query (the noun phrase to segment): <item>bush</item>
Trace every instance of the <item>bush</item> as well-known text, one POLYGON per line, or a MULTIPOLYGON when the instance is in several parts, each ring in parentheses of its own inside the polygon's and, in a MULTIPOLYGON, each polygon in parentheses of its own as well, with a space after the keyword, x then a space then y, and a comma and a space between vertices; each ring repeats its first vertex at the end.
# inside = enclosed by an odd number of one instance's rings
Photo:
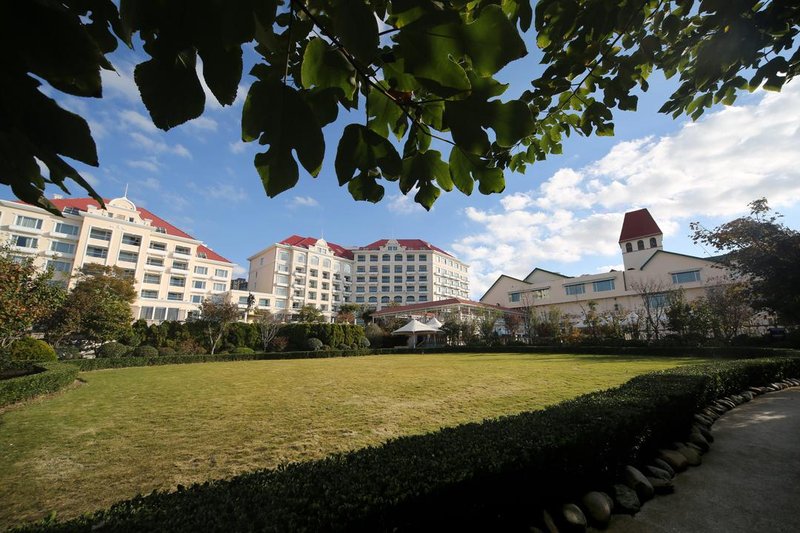
POLYGON ((160 356, 170 356, 177 355, 177 351, 173 348, 164 346, 166 347, 161 347, 157 349, 159 357, 160 356))
POLYGON ((193 339, 187 339, 180 342, 176 345, 176 351, 178 355, 201 355, 207 353, 207 349, 201 344, 193 339))
POLYGON ((35 339, 31 337, 26 337, 14 341, 10 346, 8 350, 11 361, 57 361, 56 353, 52 346, 43 340, 35 339))
POLYGON ((369 339, 365 337, 363 337, 359 339, 357 347, 364 348, 369 348, 371 344, 369 339))
POLYGON ((146 345, 137 346, 133 351, 132 355, 136 357, 155 357, 159 356, 159 350, 154 347, 146 345))
POLYGON ((131 354, 131 348, 123 344, 113 341, 102 345, 95 350, 96 356, 102 358, 112 358, 123 357, 131 354))
POLYGON ((77 376, 79 369, 72 364, 52 362, 34 364, 34 373, 0 381, 0 408, 21 401, 33 398, 40 395, 55 392, 74 382, 77 376))
POLYGON ((254 350, 248 347, 238 347, 231 351, 232 354, 254 354, 255 352, 254 350))
POLYGON ((423 530, 526 530, 537 507, 566 500, 565 494, 611 483, 625 464, 641 464, 658 447, 688 433, 696 410, 711 399, 743 390, 749 385, 761 385, 790 376, 800 376, 800 358, 716 362, 708 365, 687 366, 637 377, 619 387, 581 396, 546 409, 448 428, 433 433, 398 438, 384 444, 318 460, 244 474, 229 480, 210 481, 176 492, 157 492, 117 504, 108 510, 81 517, 62 525, 47 524, 40 527, 69 531, 87 531, 100 524, 110 531, 160 530, 183 531, 214 531, 247 530, 257 523, 262 530, 356 530, 360 531, 423 530))
POLYGON ((308 339, 306 345, 307 349, 315 351, 321 350, 323 348, 324 344, 320 339, 314 338, 313 337, 308 339))
POLYGON ((289 343, 288 338, 283 336, 276 336, 270 343, 270 349, 275 352, 280 352, 285 351, 289 343))
POLYGON ((63 346, 59 346, 55 348, 56 354, 59 360, 70 360, 79 359, 82 357, 82 353, 78 347, 71 345, 65 345, 63 346))

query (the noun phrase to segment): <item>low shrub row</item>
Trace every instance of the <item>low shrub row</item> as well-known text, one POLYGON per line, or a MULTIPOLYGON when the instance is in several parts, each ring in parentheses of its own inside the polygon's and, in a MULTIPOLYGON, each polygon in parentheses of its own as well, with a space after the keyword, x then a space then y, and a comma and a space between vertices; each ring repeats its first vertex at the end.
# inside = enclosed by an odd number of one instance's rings
POLYGON ((722 361, 639 376, 615 389, 585 395, 544 410, 448 428, 426 435, 403 437, 380 446, 331 456, 322 460, 249 473, 227 480, 206 482, 170 493, 155 492, 116 504, 109 509, 65 523, 49 523, 26 527, 30 531, 232 531, 317 531, 526 530, 533 515, 545 504, 575 496, 586 488, 611 483, 623 466, 647 459, 656 448, 689 431, 695 411, 711 399, 788 377, 800 375, 800 359, 785 358, 738 361, 722 361))
POLYGON ((22 376, 0 381, 0 408, 14 403, 33 398, 40 395, 55 392, 74 382, 79 371, 77 367, 71 364, 55 362, 48 362, 44 363, 31 363, 31 373, 22 376))

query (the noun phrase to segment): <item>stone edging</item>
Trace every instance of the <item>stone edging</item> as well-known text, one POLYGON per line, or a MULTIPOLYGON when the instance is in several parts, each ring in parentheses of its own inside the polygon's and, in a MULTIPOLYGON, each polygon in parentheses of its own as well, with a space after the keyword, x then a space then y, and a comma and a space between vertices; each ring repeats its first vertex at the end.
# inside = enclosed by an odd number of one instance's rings
MULTIPOLYGON (((786 379, 762 387, 750 387, 745 391, 715 400, 694 415, 694 423, 685 442, 673 442, 671 447, 660 449, 647 465, 640 469, 630 465, 625 467, 620 478, 613 486, 610 494, 599 491, 590 491, 582 496, 579 503, 569 502, 558 508, 543 511, 542 522, 547 533, 557 533, 561 530, 573 532, 585 532, 589 526, 605 530, 614 514, 636 514, 644 503, 656 495, 674 493, 673 477, 691 466, 701 465, 701 456, 708 451, 714 440, 711 429, 715 421, 728 411, 765 393, 779 391, 787 388, 800 386, 800 379, 786 379)), ((541 529, 533 527, 530 531, 541 533, 541 529)))

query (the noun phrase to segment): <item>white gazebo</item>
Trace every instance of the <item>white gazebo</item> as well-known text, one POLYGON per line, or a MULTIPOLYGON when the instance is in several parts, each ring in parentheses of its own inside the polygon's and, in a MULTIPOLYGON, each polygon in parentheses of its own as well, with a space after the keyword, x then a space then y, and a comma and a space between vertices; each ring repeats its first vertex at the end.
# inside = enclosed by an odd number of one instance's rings
POLYGON ((427 325, 438 329, 442 327, 444 325, 434 316, 427 320, 425 324, 427 325))
POLYGON ((425 335, 438 333, 442 331, 437 327, 431 326, 433 325, 423 323, 415 319, 413 319, 405 325, 392 332, 392 335, 408 335, 409 339, 408 343, 409 347, 415 347, 417 343, 417 335, 421 334, 425 335))

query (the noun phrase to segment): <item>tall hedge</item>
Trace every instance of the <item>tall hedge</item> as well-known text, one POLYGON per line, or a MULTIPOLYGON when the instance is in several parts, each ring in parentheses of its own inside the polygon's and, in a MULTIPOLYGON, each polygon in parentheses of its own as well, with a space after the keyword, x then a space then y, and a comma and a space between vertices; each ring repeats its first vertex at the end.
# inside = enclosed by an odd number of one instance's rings
POLYGON ((385 444, 319 460, 245 474, 229 480, 212 481, 170 493, 158 492, 118 503, 106 510, 65 523, 34 526, 28 530, 57 531, 201 531, 385 531, 526 530, 538 508, 552 501, 560 501, 573 490, 584 490, 611 482, 621 467, 645 459, 657 447, 689 431, 695 410, 713 398, 739 391, 749 385, 762 385, 785 377, 800 376, 800 359, 785 358, 719 362, 701 366, 690 366, 639 376, 617 388, 582 396, 547 409, 449 428, 425 435, 402 437, 385 444))
POLYGON ((0 380, 0 407, 4 407, 10 404, 33 398, 40 395, 55 392, 74 382, 79 371, 78 367, 71 364, 54 362, 32 364, 30 369, 32 373, 22 376, 4 380, 0 380))
POLYGON ((325 345, 336 348, 342 345, 349 345, 358 344, 360 339, 364 337, 364 328, 358 325, 346 324, 312 323, 292 323, 281 326, 278 335, 288 337, 290 350, 305 350, 309 338, 317 338, 325 345))

